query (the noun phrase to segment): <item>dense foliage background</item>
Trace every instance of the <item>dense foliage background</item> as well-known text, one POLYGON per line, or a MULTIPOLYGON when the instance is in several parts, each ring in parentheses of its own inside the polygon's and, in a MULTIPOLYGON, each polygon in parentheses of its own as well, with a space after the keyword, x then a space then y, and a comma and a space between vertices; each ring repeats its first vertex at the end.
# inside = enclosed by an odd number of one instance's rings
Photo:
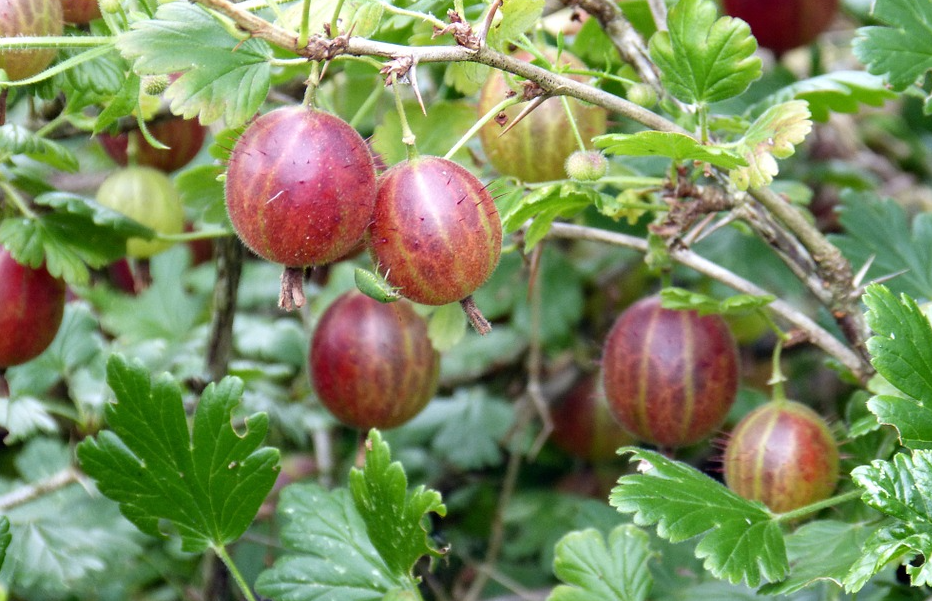
MULTIPOLYGON (((932 329, 923 311, 932 294, 932 151, 928 70, 932 64, 932 3, 928 0, 847 0, 811 45, 781 24, 793 50, 759 48, 746 22, 725 18, 713 0, 470 1, 316 0, 312 2, 101 0, 102 15, 50 37, 0 28, 0 63, 11 74, 18 48, 58 50, 48 69, 0 80, 0 243, 21 263, 46 269, 68 284, 69 300, 52 346, 34 360, 4 370, 8 388, 0 397, 0 540, 4 596, 11 599, 437 599, 661 600, 754 598, 907 600, 928 598, 932 536, 932 329), (499 267, 473 297, 494 329, 484 337, 470 330, 458 304, 417 307, 441 356, 437 396, 411 421, 393 430, 364 432, 341 425, 320 403, 308 379, 308 343, 321 315, 336 298, 379 270, 364 252, 307 272, 307 304, 290 313, 278 308, 282 268, 246 252, 232 231, 224 201, 224 176, 230 151, 257 114, 305 102, 341 117, 368 139, 381 169, 418 153, 451 158, 481 178, 493 195, 506 232, 499 267), (677 449, 632 446, 596 460, 585 453, 594 435, 564 430, 574 421, 559 409, 575 395, 597 395, 602 347, 614 320, 629 304, 663 289, 664 306, 724 315, 738 340, 742 366, 738 398, 711 440, 677 449), (721 451, 734 424, 773 395, 802 401, 827 419, 842 454, 837 488, 830 499, 782 514, 740 497, 722 485, 721 451), (567 178, 562 168, 539 179, 503 174, 471 129, 481 120, 495 122, 504 96, 479 109, 482 84, 498 70, 515 74, 518 110, 540 96, 571 96, 608 111, 607 132, 593 141, 608 159, 608 173, 592 181, 567 178), (149 173, 116 209, 141 204, 134 221, 108 208, 100 185, 119 168, 100 143, 105 134, 133 131, 128 161, 142 161, 146 140, 167 140, 155 127, 178 115, 209 128, 171 141, 175 153, 193 148, 191 163, 162 165, 171 179, 149 173), (185 224, 147 221, 156 192, 181 195, 185 224), (152 258, 126 258, 130 238, 157 241, 152 258), (586 65, 566 67, 557 54, 573 53, 586 65), (509 56, 520 47, 534 64, 509 56)), ((544 121, 518 134, 525 141, 504 156, 538 163, 576 127, 544 121)))

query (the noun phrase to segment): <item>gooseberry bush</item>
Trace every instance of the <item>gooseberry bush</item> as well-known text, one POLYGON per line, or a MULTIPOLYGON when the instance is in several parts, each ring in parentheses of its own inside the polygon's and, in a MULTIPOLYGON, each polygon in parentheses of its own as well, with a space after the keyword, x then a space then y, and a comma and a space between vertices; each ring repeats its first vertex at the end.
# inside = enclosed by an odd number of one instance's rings
POLYGON ((920 600, 930 596, 932 543, 932 219, 931 1, 917 0, 755 2, 751 0, 190 0, 0 0, 0 598, 29 600, 422 600, 672 601, 681 599, 920 600))

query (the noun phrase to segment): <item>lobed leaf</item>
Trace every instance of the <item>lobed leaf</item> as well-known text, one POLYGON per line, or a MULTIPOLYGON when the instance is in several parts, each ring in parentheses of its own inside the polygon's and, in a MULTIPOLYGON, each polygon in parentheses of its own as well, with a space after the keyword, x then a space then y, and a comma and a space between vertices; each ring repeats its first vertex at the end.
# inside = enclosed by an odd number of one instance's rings
POLYGON ((25 155, 32 159, 46 164, 55 168, 71 172, 77 171, 79 166, 77 158, 69 149, 58 143, 42 137, 22 126, 12 123, 0 125, 0 162, 4 156, 25 155))
POLYGON ((859 466, 852 471, 852 479, 863 490, 862 499, 865 504, 894 519, 875 532, 864 544, 862 555, 845 578, 845 589, 851 593, 861 589, 869 579, 891 561, 897 561, 904 565, 913 586, 926 586, 932 584, 932 564, 925 560, 932 556, 932 450, 918 450, 911 454, 899 453, 890 461, 877 460, 868 465, 859 466))
POLYGON ((611 204, 613 199, 589 186, 576 182, 565 182, 541 187, 532 191, 511 206, 502 216, 503 231, 507 233, 519 230, 530 218, 534 220, 529 227, 525 236, 525 251, 530 250, 545 237, 555 219, 572 217, 591 205, 611 204))
POLYGON ((842 113, 854 113, 860 110, 860 104, 877 107, 882 106, 885 101, 896 98, 897 94, 886 87, 881 77, 860 71, 836 71, 791 83, 756 103, 747 109, 746 114, 753 117, 760 115, 768 108, 792 100, 803 100, 807 102, 813 121, 826 122, 831 112, 842 113))
POLYGON ((610 503, 621 512, 634 514, 634 523, 644 526, 656 525, 660 537, 675 543, 700 536, 695 552, 697 557, 704 560, 704 567, 717 577, 736 583, 744 579, 749 586, 757 587, 763 578, 773 583, 786 577, 789 569, 784 539, 779 525, 761 503, 746 500, 690 466, 669 459, 658 453, 627 446, 619 451, 631 455, 631 460, 645 462, 645 473, 622 476, 610 497, 610 503))
POLYGON ((426 519, 430 512, 443 516, 447 513, 439 492, 427 489, 422 485, 411 491, 407 491, 407 478, 400 462, 392 462, 388 444, 384 442, 378 430, 372 429, 366 441, 366 457, 363 469, 353 468, 350 473, 349 485, 356 507, 365 523, 369 538, 392 573, 411 577, 415 562, 423 555, 442 557, 446 551, 431 545, 426 519))
POLYGON ((735 295, 721 301, 706 295, 681 288, 669 287, 661 291, 662 307, 669 309, 682 310, 695 310, 701 315, 715 314, 726 315, 740 315, 762 309, 775 300, 775 296, 769 295, 757 296, 746 294, 735 295))
POLYGON ((509 40, 523 34, 535 26, 542 17, 545 6, 545 0, 509 0, 508 2, 504 2, 499 10, 500 17, 490 30, 488 38, 489 44, 496 48, 503 48, 509 40))
POLYGON ((277 477, 279 453, 275 448, 259 447, 267 429, 267 417, 261 413, 245 419, 245 431, 241 434, 232 427, 231 412, 240 401, 244 385, 236 378, 228 377, 207 387, 197 406, 191 431, 188 426, 180 389, 167 374, 153 382, 141 363, 131 363, 117 354, 108 360, 107 379, 118 400, 106 408, 107 421, 111 429, 81 443, 76 450, 84 471, 95 480, 102 493, 120 504, 121 512, 142 531, 153 536, 164 536, 160 521, 169 521, 180 534, 184 551, 195 552, 225 545, 238 539, 249 526, 277 477))
POLYGON ((742 139, 736 143, 737 152, 744 157, 749 166, 732 169, 729 174, 730 179, 738 189, 745 190, 770 184, 778 171, 776 159, 790 157, 795 151, 795 146, 801 143, 811 130, 812 124, 806 101, 794 100, 770 108, 754 121, 742 139))
POLYGON ((659 31, 651 37, 649 47, 651 57, 660 69, 662 82, 667 90, 681 101, 698 104, 712 103, 739 95, 762 75, 761 59, 753 55, 758 47, 747 23, 739 19, 728 17, 717 18, 717 4, 711 0, 681 0, 669 10, 667 23, 669 31, 659 31))
POLYGON ((870 263, 867 279, 886 276, 904 271, 885 285, 895 292, 908 294, 916 298, 932 298, 932 214, 924 213, 916 216, 911 227, 906 213, 898 203, 892 200, 879 198, 873 193, 858 193, 850 192, 843 193, 840 209, 840 222, 845 234, 831 236, 832 243, 837 245, 856 267, 870 263))
MULTIPOLYGON (((870 73, 885 76, 895 90, 901 91, 921 80, 932 67, 932 4, 913 0, 878 0, 873 4, 872 17, 889 26, 873 26, 860 28, 852 45, 854 54, 867 68, 870 73)), ((929 99, 925 108, 929 110, 929 99)))
POLYGON ((557 585, 548 597, 548 601, 644 601, 649 594, 653 580, 647 564, 653 555, 650 549, 648 535, 637 527, 630 525, 619 525, 609 535, 607 541, 599 531, 592 528, 567 534, 557 543, 554 564, 554 574, 566 584, 557 585))
POLYGON ((285 522, 280 537, 287 553, 278 559, 272 567, 263 571, 257 579, 256 588, 259 593, 276 601, 314 601, 322 599, 335 599, 350 601, 380 601, 390 590, 410 584, 400 575, 391 571, 370 541, 366 531, 366 525, 356 508, 350 493, 345 488, 329 492, 315 483, 291 485, 283 490, 279 500, 278 512, 285 522))
POLYGON ((95 268, 102 267, 125 255, 127 237, 153 238, 152 230, 92 200, 71 194, 54 192, 40 195, 33 201, 39 205, 50 207, 53 211, 31 218, 9 218, 0 223, 0 241, 18 262, 36 268, 44 263, 50 274, 72 284, 85 284, 89 279, 88 266, 95 268))
POLYGON ((789 595, 821 581, 828 581, 840 587, 851 568, 860 558, 862 548, 869 537, 876 531, 878 527, 857 523, 849 523, 832 520, 821 520, 804 524, 786 537, 786 545, 791 569, 789 578, 781 582, 764 585, 758 592, 764 595, 789 595))
POLYGON ((227 128, 237 128, 254 116, 266 98, 270 88, 270 62, 272 55, 267 43, 257 38, 237 39, 215 18, 198 5, 180 2, 160 4, 154 18, 136 22, 131 30, 118 37, 117 46, 126 59, 134 62, 134 70, 138 75, 184 73, 165 91, 165 97, 170 100, 172 112, 187 118, 198 117, 200 122, 206 125, 223 117, 227 128))
POLYGON ((747 160, 732 150, 717 146, 705 145, 690 136, 673 132, 643 131, 633 134, 606 134, 593 139, 594 146, 605 149, 606 154, 636 156, 657 156, 668 157, 675 161, 698 161, 708 163, 724 169, 732 169, 748 165, 747 160))
POLYGON ((897 429, 903 444, 913 449, 932 448, 932 408, 927 406, 932 400, 932 325, 914 300, 905 294, 898 299, 884 286, 875 284, 867 288, 864 298, 867 307, 866 320, 875 334, 866 342, 874 367, 892 385, 911 398, 889 395, 877 395, 868 402, 868 407, 882 423, 891 425, 897 429))

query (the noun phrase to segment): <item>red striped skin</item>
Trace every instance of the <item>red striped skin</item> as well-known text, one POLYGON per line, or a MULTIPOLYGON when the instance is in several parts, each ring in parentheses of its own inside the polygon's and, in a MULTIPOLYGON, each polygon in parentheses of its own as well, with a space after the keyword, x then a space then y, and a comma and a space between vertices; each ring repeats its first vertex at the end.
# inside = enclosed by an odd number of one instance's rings
POLYGON ((344 424, 364 430, 393 428, 409 420, 422 410, 436 392, 440 358, 428 339, 426 322, 413 309, 411 304, 403 300, 389 304, 382 304, 356 291, 351 291, 339 297, 322 316, 311 341, 309 364, 312 384, 325 407, 344 424))
POLYGON ((97 0, 62 0, 64 18, 65 22, 75 24, 85 24, 93 20, 101 17, 100 9, 97 0))
POLYGON ((723 422, 736 397, 739 374, 738 356, 735 342, 724 320, 717 315, 699 316, 696 312, 663 309, 660 296, 652 296, 635 303, 619 316, 608 335, 604 349, 602 364, 606 396, 615 415, 624 427, 640 440, 662 447, 678 447, 694 444, 710 436, 723 422))
POLYGON ((394 166, 380 177, 375 213, 369 232, 370 248, 374 260, 390 284, 398 289, 405 298, 427 305, 441 305, 462 300, 485 282, 497 266, 501 250, 502 232, 500 218, 491 196, 479 180, 464 168, 448 160, 436 157, 420 157, 394 166))
POLYGON ((573 386, 567 393, 554 407, 551 415, 554 426, 551 438, 557 446, 573 456, 592 462, 602 462, 617 458, 617 448, 635 443, 633 438, 616 420, 609 407, 599 383, 599 376, 592 375, 586 377, 573 386))
POLYGON ((808 44, 830 25, 837 11, 839 0, 724 0, 723 9, 726 14, 747 21, 760 46, 768 48, 779 55, 794 48, 808 44))
POLYGON ((179 117, 173 117, 154 122, 147 126, 151 134, 159 141, 169 147, 168 149, 158 149, 149 144, 139 131, 125 132, 116 136, 101 134, 98 139, 106 152, 119 165, 124 166, 128 164, 127 150, 130 136, 134 138, 137 148, 136 161, 138 165, 153 167, 165 172, 172 172, 186 166, 199 152, 206 137, 207 129, 195 120, 186 120, 179 117))
POLYGON ((297 268, 325 264, 342 257, 361 240, 372 219, 376 190, 376 183, 372 157, 365 142, 355 130, 336 116, 304 107, 298 106, 278 109, 258 118, 239 138, 231 155, 225 184, 227 209, 234 228, 244 243, 258 255, 270 261, 297 268))
POLYGON ((724 477, 728 487, 745 498, 762 502, 776 513, 783 513, 828 498, 835 488, 839 471, 839 453, 837 444, 824 419, 807 406, 793 401, 772 401, 761 406, 748 414, 737 424, 728 441, 724 457, 724 477))
MULTIPOLYGON (((499 173, 516 177, 525 182, 537 182, 563 179, 567 177, 564 166, 566 159, 579 148, 561 100, 552 97, 543 103, 505 134, 501 135, 504 128, 492 120, 480 130, 479 137, 486 156, 499 173)), ((584 142, 591 148, 590 138, 605 133, 607 128, 607 111, 603 108, 584 104, 577 100, 569 99, 571 109, 584 142)), ((503 100, 511 89, 502 72, 496 71, 489 78, 480 93, 478 113, 481 117, 503 100)), ((561 55, 560 64, 569 64, 578 69, 586 69, 585 65, 576 57, 565 52, 561 55)), ((507 108, 508 124, 525 108, 525 103, 507 108)), ((515 58, 526 61, 534 59, 528 52, 515 53, 515 58)), ((576 80, 585 81, 585 77, 573 76, 576 80)))
MULTIPOLYGON (((63 16, 61 0, 0 0, 0 37, 33 36, 57 36, 63 33, 63 16)), ((0 69, 4 69, 11 81, 25 79, 39 73, 51 63, 57 52, 54 48, 23 51, 0 51, 0 69)))
POLYGON ((24 363, 38 356, 51 344, 61 324, 65 302, 65 283, 51 276, 44 267, 32 269, 16 262, 6 250, 0 247, 0 369, 24 363))

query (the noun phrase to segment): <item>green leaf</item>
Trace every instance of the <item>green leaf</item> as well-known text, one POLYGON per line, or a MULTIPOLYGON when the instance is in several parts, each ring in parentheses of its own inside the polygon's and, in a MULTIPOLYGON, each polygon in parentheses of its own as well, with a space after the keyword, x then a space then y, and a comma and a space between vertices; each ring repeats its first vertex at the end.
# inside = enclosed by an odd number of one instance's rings
POLYGON ((886 87, 881 78, 862 71, 835 71, 807 79, 798 81, 784 87, 748 108, 745 114, 754 117, 760 115, 768 108, 792 100, 805 100, 808 104, 813 120, 819 122, 827 122, 831 112, 842 113, 854 113, 860 110, 861 104, 877 107, 882 106, 885 101, 896 98, 897 94, 886 87))
MULTIPOLYGON (((212 224, 218 224, 232 231, 225 203, 224 184, 217 178, 225 172, 225 168, 221 165, 198 165, 184 170, 173 179, 185 208, 197 215, 196 221, 212 224)), ((227 157, 222 160, 226 163, 227 157)))
POLYGON ((441 371, 445 381, 458 382, 466 382, 479 377, 488 371, 504 365, 508 365, 517 360, 527 347, 527 338, 509 325, 497 325, 486 336, 468 336, 447 352, 441 355, 441 371))
MULTIPOLYGON (((98 494, 91 494, 76 481, 6 510, 4 518, 9 520, 11 540, 0 577, 6 587, 12 585, 19 598, 42 599, 92 598, 98 596, 93 587, 109 572, 117 571, 126 560, 141 555, 140 533, 120 515, 116 504, 98 494)), ((23 485, 37 485, 54 476, 62 477, 62 470, 70 469, 71 452, 67 445, 57 440, 38 438, 26 443, 16 457, 15 466, 19 476, 16 481, 0 481, 0 493, 22 492, 23 485)))
POLYGON ((45 139, 26 128, 14 123, 8 123, 0 126, 0 163, 4 156, 24 155, 55 168, 71 172, 77 171, 79 166, 76 156, 67 148, 53 141, 45 139))
POLYGON ((536 25, 542 16, 545 6, 545 0, 511 0, 503 3, 496 16, 496 20, 489 32, 488 43, 495 48, 503 48, 508 41, 526 32, 536 25))
POLYGON ((266 42, 257 38, 235 39, 215 18, 198 5, 186 3, 168 3, 160 5, 154 18, 136 22, 131 30, 118 37, 117 46, 127 60, 135 61, 133 70, 140 75, 185 72, 164 93, 170 101, 172 112, 189 119, 198 116, 201 123, 206 125, 224 117, 226 127, 233 128, 241 126, 254 116, 268 95, 270 84, 270 62, 272 54, 266 42))
POLYGON ((260 446, 267 430, 267 417, 261 413, 245 419, 244 432, 240 433, 232 425, 231 412, 240 401, 244 384, 231 376, 208 386, 197 406, 191 431, 188 425, 180 388, 167 374, 153 382, 143 366, 114 354, 107 364, 108 382, 118 401, 107 407, 106 416, 111 429, 81 443, 77 450, 84 471, 94 479, 103 494, 120 503, 121 512, 142 531, 153 536, 164 535, 159 522, 164 519, 174 525, 182 539, 182 549, 198 553, 209 547, 219 547, 237 540, 249 526, 277 477, 279 452, 275 449, 260 446))
POLYGON ((643 461, 644 473, 622 476, 610 496, 610 503, 623 513, 632 513, 636 524, 644 526, 657 524, 657 535, 673 543, 701 536, 695 550, 696 557, 704 560, 704 567, 717 577, 735 583, 744 580, 752 587, 758 586, 763 578, 771 582, 782 580, 789 573, 785 544, 779 524, 772 519, 772 515, 761 503, 745 500, 722 485, 688 465, 668 459, 656 452, 627 447, 620 452, 631 453, 631 461, 643 461))
POLYGON ((885 75, 895 90, 901 91, 923 78, 926 72, 932 69, 932 5, 926 2, 916 2, 912 0, 878 0, 873 6, 872 17, 890 27, 874 26, 860 28, 853 44, 854 54, 867 68, 870 73, 877 75, 885 75))
POLYGON ((662 305, 665 309, 686 310, 695 310, 701 315, 715 314, 726 315, 742 315, 764 308, 776 299, 771 295, 757 296, 745 294, 735 295, 720 301, 712 297, 681 288, 669 287, 661 291, 662 305))
POLYGON ((660 31, 651 37, 649 46, 651 57, 660 69, 663 84, 676 98, 689 103, 712 103, 739 95, 761 76, 762 66, 760 58, 754 56, 757 45, 748 25, 742 20, 729 17, 717 18, 717 5, 711 0, 680 0, 668 13, 668 32, 660 31))
POLYGON ((189 339, 207 303, 207 295, 195 294, 178 284, 181 280, 186 266, 183 247, 177 246, 153 257, 150 261, 152 284, 139 296, 117 295, 107 301, 108 311, 102 315, 102 323, 108 331, 129 342, 141 342, 155 340, 179 341, 189 339))
POLYGON ((6 554, 12 540, 12 535, 10 531, 10 520, 5 516, 0 516, 0 567, 5 562, 6 554))
POLYGON ((736 143, 737 152, 746 159, 748 166, 732 169, 728 175, 737 188, 744 190, 769 185, 778 172, 776 159, 786 158, 794 154, 796 145, 801 143, 811 130, 812 124, 806 101, 794 100, 770 108, 754 121, 742 139, 736 143))
POLYGON ((885 284, 892 290, 899 293, 906 293, 916 298, 932 298, 932 213, 922 213, 916 216, 911 227, 906 213, 898 203, 888 199, 882 200, 872 193, 847 192, 842 195, 842 204, 840 208, 840 222, 845 233, 831 237, 830 241, 838 246, 855 267, 859 267, 871 260, 871 266, 867 273, 866 280, 889 275, 906 270, 885 284))
POLYGON ((50 207, 54 210, 34 218, 9 218, 0 223, 0 241, 17 261, 35 268, 44 262, 49 272, 71 284, 85 284, 89 279, 88 266, 96 268, 104 266, 125 255, 127 237, 153 238, 153 231, 117 212, 100 205, 93 200, 71 194, 58 192, 39 195, 35 200, 36 204, 50 207))
POLYGON ((137 74, 131 72, 127 74, 119 93, 115 95, 103 111, 98 116, 92 133, 97 134, 105 131, 120 118, 131 114, 139 105, 139 98, 141 79, 137 74))
POLYGON ((428 335, 434 348, 439 352, 445 352, 452 348, 463 339, 466 333, 466 316, 459 303, 455 302, 438 307, 431 313, 428 323, 428 335))
POLYGON ((869 506, 893 518, 893 522, 880 529, 866 541, 860 561, 853 567, 844 582, 849 593, 859 591, 869 579, 891 561, 897 561, 904 565, 913 586, 926 586, 932 584, 932 565, 925 560, 932 556, 932 475, 932 450, 919 450, 911 454, 897 453, 892 462, 880 460, 855 468, 851 475, 854 482, 863 489, 862 501, 869 506))
POLYGON ((914 300, 904 294, 898 300, 887 287, 875 284, 868 287, 863 299, 868 309, 865 319, 875 334, 866 342, 874 367, 888 382, 911 398, 881 394, 868 401, 868 407, 882 423, 892 425, 899 433, 902 444, 911 448, 932 448, 932 410, 926 404, 932 401, 932 325, 914 300))
POLYGON ((391 572, 370 541, 366 531, 366 525, 356 508, 349 492, 345 488, 329 492, 315 483, 292 485, 284 489, 279 500, 278 512, 285 522, 281 534, 282 543, 287 553, 278 559, 272 567, 262 572, 257 579, 256 588, 259 593, 276 601, 319 601, 325 599, 353 601, 379 601, 391 590, 409 584, 401 575, 391 572))
POLYGON ((54 434, 58 433, 58 424, 46 404, 32 396, 18 395, 11 398, 7 397, 0 397, 0 427, 7 431, 3 439, 4 443, 10 445, 32 438, 41 433, 54 434))
POLYGON ((409 446, 422 446, 429 449, 431 460, 445 462, 461 470, 475 470, 501 465, 502 459, 501 442, 513 425, 515 416, 511 404, 503 399, 491 396, 480 388, 457 388, 451 398, 435 398, 414 418, 403 426, 385 434, 389 441, 397 448, 400 443, 409 446))
MULTIPOLYGON (((66 302, 62 322, 54 339, 47 349, 38 357, 24 364, 9 368, 6 375, 14 401, 13 408, 28 396, 48 397, 48 391, 83 368, 88 366, 99 358, 104 347, 104 343, 98 320, 87 303, 79 301, 66 302)), ((43 419, 48 419, 51 427, 46 431, 55 431, 55 422, 44 407, 36 407, 36 416, 43 415, 43 419)), ((0 415, 4 415, 4 409, 0 409, 0 415)))
POLYGON ((569 533, 557 543, 554 564, 554 574, 566 584, 558 585, 548 597, 548 601, 644 601, 651 590, 652 578, 648 563, 652 555, 647 534, 633 525, 619 525, 609 535, 607 541, 599 531, 592 529, 569 533))
POLYGON ((820 581, 829 581, 841 587, 844 579, 853 565, 860 557, 864 544, 877 528, 863 525, 831 520, 821 520, 802 525, 785 539, 791 568, 790 577, 781 582, 764 585, 758 592, 764 595, 786 595, 794 593, 820 581))
POLYGON ((748 164, 746 160, 733 151, 717 146, 704 145, 689 135, 672 132, 644 131, 633 134, 610 134, 599 136, 593 139, 593 144, 598 148, 603 148, 606 154, 634 156, 657 156, 668 157, 675 161, 701 161, 726 169, 731 169, 748 164))
POLYGON ((444 517, 446 510, 439 492, 427 489, 422 485, 409 492, 407 488, 407 478, 401 463, 391 461, 389 446, 384 442, 378 430, 372 429, 366 441, 366 457, 363 469, 352 468, 349 478, 349 487, 352 493, 354 502, 365 523, 370 540, 392 573, 411 577, 415 562, 422 556, 442 557, 447 552, 432 545, 429 538, 428 513, 435 513, 444 517))
POLYGON ((483 64, 468 62, 456 62, 447 65, 444 75, 444 84, 450 86, 458 92, 464 95, 471 95, 476 93, 485 82, 489 76, 491 68, 483 64))
POLYGON ((525 252, 531 249, 545 237, 555 219, 572 217, 591 205, 611 204, 613 199, 589 186, 578 182, 566 182, 542 187, 527 194, 506 213, 502 215, 503 230, 508 233, 519 230, 528 219, 534 219, 525 236, 525 252))

